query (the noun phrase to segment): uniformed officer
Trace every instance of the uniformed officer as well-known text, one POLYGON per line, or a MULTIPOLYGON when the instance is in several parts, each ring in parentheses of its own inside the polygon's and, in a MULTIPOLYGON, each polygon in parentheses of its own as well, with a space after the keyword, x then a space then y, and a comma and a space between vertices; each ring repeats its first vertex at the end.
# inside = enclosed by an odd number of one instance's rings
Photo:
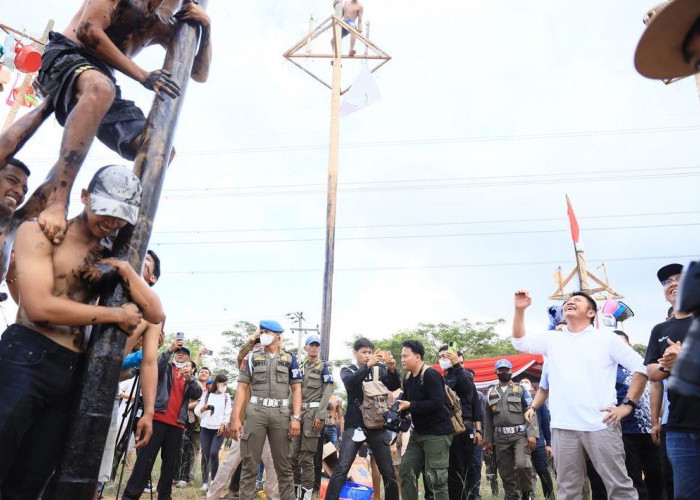
POLYGON ((538 430, 536 418, 529 425, 523 416, 532 402, 531 396, 519 385, 512 382, 512 364, 506 359, 500 359, 494 364, 499 381, 498 385, 490 386, 487 392, 487 400, 485 416, 485 450, 490 454, 493 450, 493 446, 495 442, 498 459, 498 468, 503 484, 506 500, 512 500, 523 499, 531 499, 533 486, 532 469, 530 453, 535 447, 538 430))
POLYGON ((284 330, 278 322, 269 320, 260 321, 260 342, 263 347, 250 353, 241 363, 236 397, 234 403, 231 434, 235 440, 241 439, 240 449, 243 459, 240 483, 240 500, 251 500, 255 498, 255 481, 266 437, 269 437, 273 462, 278 478, 280 499, 285 500, 294 500, 294 493, 291 460, 293 449, 293 439, 299 435, 301 424, 302 393, 301 388, 302 377, 295 356, 285 351, 281 345, 281 334, 284 330), (240 413, 249 390, 251 395, 244 426, 240 419, 240 413))
POLYGON ((308 357, 306 362, 301 365, 302 381, 302 423, 300 435, 294 440, 294 453, 292 461, 294 476, 295 489, 298 500, 311 500, 315 479, 314 459, 326 416, 328 403, 333 391, 334 386, 331 367, 328 363, 319 359, 321 340, 318 336, 311 335, 306 339, 304 349, 308 357))

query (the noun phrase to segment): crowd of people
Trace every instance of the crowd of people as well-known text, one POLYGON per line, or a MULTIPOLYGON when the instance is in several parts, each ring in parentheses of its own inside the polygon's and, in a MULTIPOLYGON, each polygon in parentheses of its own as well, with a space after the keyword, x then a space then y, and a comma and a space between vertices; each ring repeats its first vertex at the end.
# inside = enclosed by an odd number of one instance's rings
MULTIPOLYGON (((515 292, 512 343, 517 350, 545 356, 541 380, 515 379, 509 359, 498 359, 493 368, 497 383, 480 392, 459 348, 449 344, 437 348, 438 366, 425 364, 426 346, 417 338, 403 341, 399 369, 395 353, 376 349, 371 339, 359 338, 353 344, 354 362, 339 371, 346 396, 345 405, 333 392, 338 385, 328 360, 319 359, 322 339, 310 335, 298 356, 284 349, 283 327, 273 319, 260 321, 258 329, 239 350, 237 388, 232 398, 227 377, 200 366, 202 351, 193 359, 181 335, 162 351, 165 311, 153 288, 160 276, 160 258, 150 250, 140 270, 110 254, 119 230, 137 223, 143 188, 140 179, 127 167, 112 164, 99 169, 81 192, 82 213, 66 221, 67 202, 77 174, 95 136, 125 158, 133 159, 143 139, 146 117, 131 101, 123 100, 113 74, 118 69, 164 99, 180 96, 180 88, 166 70, 145 71, 130 59, 147 45, 166 43, 177 20, 198 26, 198 46, 190 76, 199 82, 207 79, 211 57, 210 20, 198 2, 165 1, 133 3, 132 10, 112 8, 112 2, 85 2, 63 33, 51 32, 36 82, 47 100, 0 135, 0 262, 11 296, 18 302, 18 317, 0 338, 0 499, 60 498, 55 493, 87 359, 84 353, 94 327, 114 324, 128 336, 123 353, 111 361, 122 364, 108 435, 96 435, 95 449, 105 448, 99 470, 100 487, 114 479, 120 458, 136 456, 121 498, 138 499, 147 491, 168 500, 174 488, 192 483, 198 463, 206 498, 232 497, 254 499, 264 469, 264 488, 269 499, 308 500, 319 490, 323 444, 330 443, 339 451, 324 497, 338 500, 358 453, 371 455, 375 498, 417 500, 421 482, 426 499, 447 500, 480 498, 483 461, 492 491, 498 491, 497 470, 506 499, 531 499, 539 476, 546 498, 579 499, 588 488, 596 499, 700 499, 700 401, 694 384, 697 367, 697 346, 688 341, 700 324, 678 301, 682 275, 697 281, 697 274, 673 262, 656 273, 671 310, 650 333, 644 359, 630 345, 627 333, 599 326, 597 301, 584 291, 572 293, 562 306, 563 323, 552 332, 527 332, 524 313, 532 301, 526 290, 515 292), (38 191, 23 206, 30 169, 13 155, 52 112, 65 129, 60 157, 38 191), (116 306, 100 300, 100 285, 106 279, 121 281, 130 301, 116 306), (162 460, 157 486, 150 483, 157 456, 162 460), (231 440, 226 458, 218 463, 224 441, 231 440)), ((648 77, 668 80, 700 72, 700 1, 671 0, 649 12, 635 58, 637 70, 648 77)), ((351 30, 351 57, 362 25, 362 4, 349 0, 336 10, 351 30)))

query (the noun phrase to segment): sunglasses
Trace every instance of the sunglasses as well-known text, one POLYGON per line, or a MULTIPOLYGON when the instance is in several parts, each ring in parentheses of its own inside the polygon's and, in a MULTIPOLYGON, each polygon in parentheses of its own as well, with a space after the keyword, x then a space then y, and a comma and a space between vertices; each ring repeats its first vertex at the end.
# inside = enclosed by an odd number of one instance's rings
POLYGON ((662 286, 664 286, 664 287, 673 283, 678 283, 680 280, 680 276, 678 276, 674 277, 668 278, 662 281, 661 282, 662 286))

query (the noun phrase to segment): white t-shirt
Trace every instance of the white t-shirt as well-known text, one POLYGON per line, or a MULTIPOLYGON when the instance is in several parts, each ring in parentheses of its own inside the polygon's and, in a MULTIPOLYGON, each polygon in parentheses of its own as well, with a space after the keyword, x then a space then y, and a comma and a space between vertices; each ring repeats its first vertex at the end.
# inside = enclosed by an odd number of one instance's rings
POLYGON ((194 410, 195 415, 201 418, 200 426, 209 429, 218 429, 220 425, 228 423, 232 407, 230 395, 227 392, 222 394, 205 392, 200 399, 194 410), (208 407, 210 405, 214 407, 214 411, 204 410, 205 402, 208 407))
POLYGON ((554 332, 527 334, 520 338, 512 338, 512 343, 516 350, 547 356, 548 379, 551 419, 551 428, 583 431, 595 431, 605 429, 603 421, 605 414, 600 409, 617 406, 616 384, 617 364, 621 365, 629 370, 646 374, 643 358, 608 328, 595 329, 592 325, 579 333, 571 333, 566 327, 560 332, 554 332))

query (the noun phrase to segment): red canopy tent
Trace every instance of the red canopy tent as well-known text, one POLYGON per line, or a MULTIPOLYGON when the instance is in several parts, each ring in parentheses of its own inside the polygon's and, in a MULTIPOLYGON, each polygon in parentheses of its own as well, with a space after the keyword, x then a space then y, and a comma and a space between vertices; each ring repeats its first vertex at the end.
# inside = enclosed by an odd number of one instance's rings
MULTIPOLYGON (((474 370, 475 374, 475 384, 478 389, 485 389, 491 385, 498 383, 494 367, 497 360, 505 358, 509 360, 513 367, 513 378, 521 376, 530 378, 533 383, 538 382, 541 377, 543 364, 544 360, 542 355, 530 354, 518 354, 488 358, 468 360, 464 361, 463 366, 474 370)), ((442 373, 439 365, 432 365, 442 373)))

